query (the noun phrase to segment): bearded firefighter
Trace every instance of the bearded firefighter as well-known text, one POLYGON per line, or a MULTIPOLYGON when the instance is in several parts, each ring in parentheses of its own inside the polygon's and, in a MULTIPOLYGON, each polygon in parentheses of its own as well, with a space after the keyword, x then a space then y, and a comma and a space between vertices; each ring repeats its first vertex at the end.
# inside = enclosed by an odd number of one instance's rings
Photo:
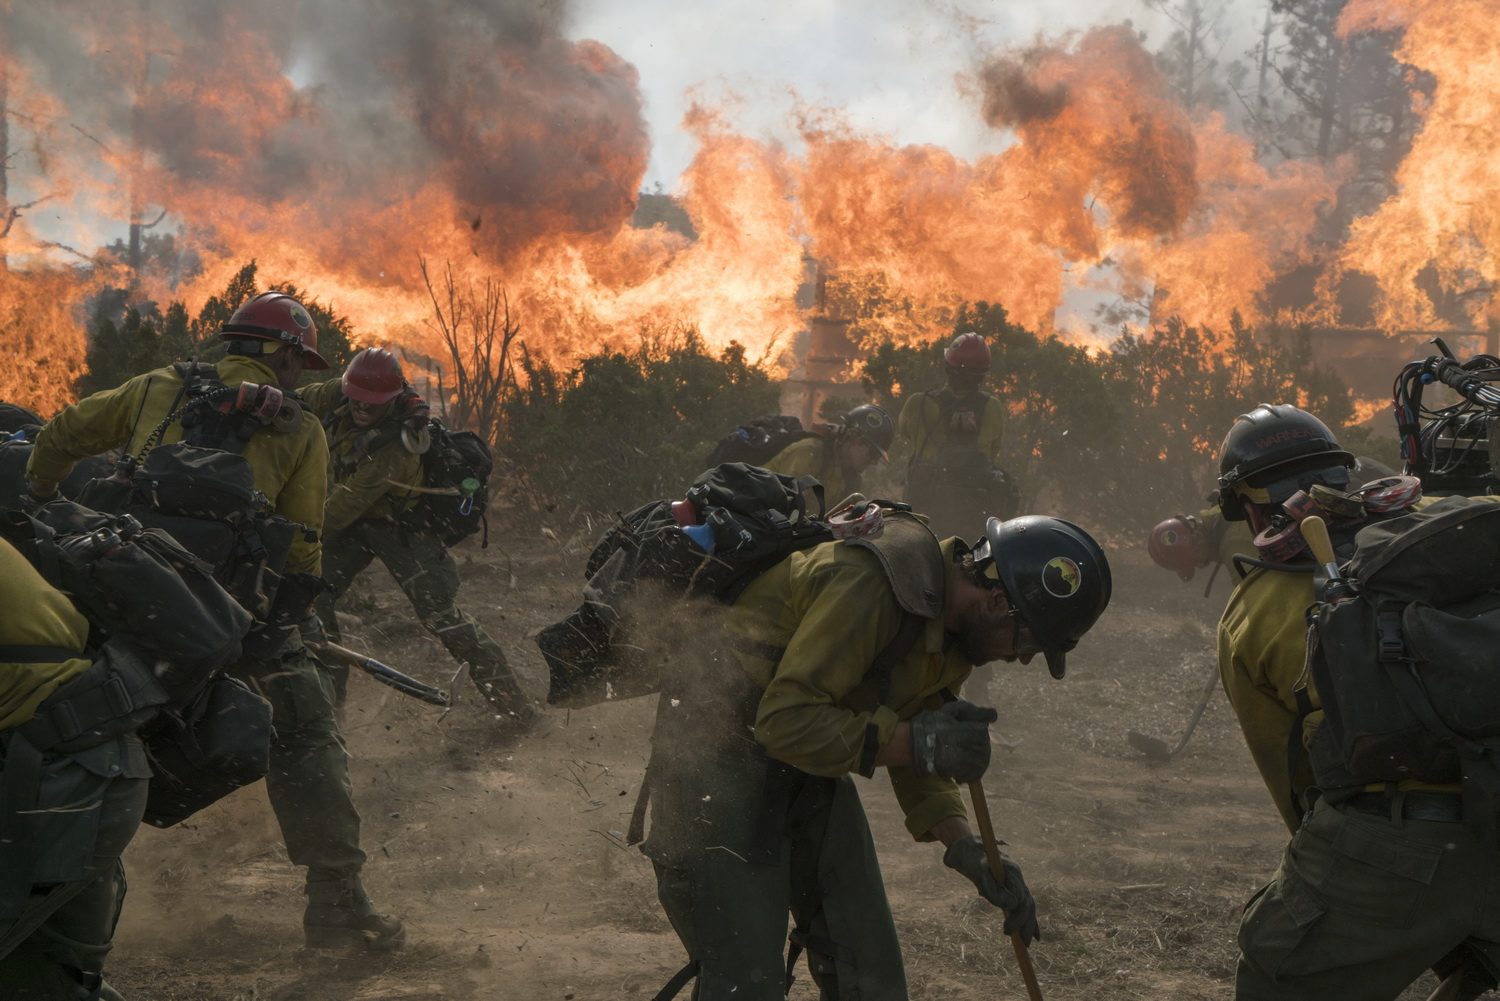
POLYGON ((790 556, 756 578, 734 604, 698 631, 709 643, 663 683, 647 778, 652 825, 643 849, 655 865, 660 900, 690 960, 660 997, 668 997, 697 976, 696 1001, 780 1001, 800 952, 825 998, 904 999, 907 995, 902 959, 869 828, 851 775, 887 770, 912 837, 942 844, 944 864, 970 880, 983 898, 1006 911, 1005 928, 1030 942, 1040 936, 1035 903, 1018 866, 1007 862, 1003 882, 993 876, 966 818, 959 783, 978 781, 989 765, 992 710, 951 698, 976 665, 1044 656, 1053 677, 1063 677, 1067 654, 1105 610, 1112 582, 1105 554, 1083 529, 1056 518, 990 519, 974 546, 952 537, 941 543, 917 516, 888 516, 881 536, 825 543, 790 556), (794 919, 789 961, 783 961, 788 911, 794 919))
MULTIPOLYGON (((334 606, 360 572, 378 558, 403 590, 424 627, 458 660, 470 664, 472 679, 499 714, 525 722, 537 713, 517 682, 502 649, 473 618, 456 605, 459 581, 456 562, 438 535, 408 517, 422 490, 422 454, 426 447, 427 405, 407 384, 399 361, 392 352, 375 346, 356 353, 341 378, 320 383, 302 392, 310 407, 322 418, 329 437, 331 486, 324 514, 323 577, 329 588, 318 597, 318 616, 327 632, 337 640, 339 633, 334 606)), ((342 702, 344 670, 339 676, 339 695, 342 702)))
MULTIPOLYGON (((229 669, 271 703, 274 733, 266 788, 293 864, 307 867, 305 937, 309 947, 367 946, 384 949, 401 944, 405 935, 401 921, 376 912, 361 883, 360 817, 353 801, 347 751, 334 712, 332 679, 308 653, 297 629, 287 629, 269 650, 247 657, 229 669)), ((172 443, 185 437, 179 407, 186 393, 184 367, 172 366, 135 377, 119 387, 97 393, 62 410, 39 432, 28 466, 29 488, 36 498, 50 498, 76 461, 117 447, 134 456, 159 443, 172 443)), ((267 498, 275 513, 304 528, 293 537, 282 584, 285 594, 305 594, 291 618, 304 617, 319 586, 328 448, 322 428, 312 414, 295 405, 287 411, 291 421, 265 425, 246 440, 220 444, 237 450, 252 470, 254 489, 267 498)), ((212 378, 227 387, 270 386, 292 395, 304 371, 329 368, 319 351, 316 325, 302 304, 288 295, 267 291, 239 307, 220 331, 228 354, 212 368, 212 378)))
POLYGON ((905 500, 917 510, 929 516, 936 530, 951 533, 985 515, 1008 515, 1014 504, 1011 485, 1000 468, 1004 410, 1002 401, 982 389, 992 365, 991 348, 978 333, 969 332, 958 335, 944 352, 945 386, 911 396, 902 407, 897 430, 909 450, 905 500))

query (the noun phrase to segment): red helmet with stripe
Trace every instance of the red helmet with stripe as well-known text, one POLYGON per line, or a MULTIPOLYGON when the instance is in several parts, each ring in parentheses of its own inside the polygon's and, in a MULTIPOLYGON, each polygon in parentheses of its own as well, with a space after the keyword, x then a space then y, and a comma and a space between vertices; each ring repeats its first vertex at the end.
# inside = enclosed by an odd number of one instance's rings
POLYGON ((317 328, 311 316, 303 305, 292 297, 283 293, 265 292, 241 305, 218 333, 221 338, 273 341, 298 350, 303 357, 306 369, 325 370, 331 366, 317 351, 317 328))

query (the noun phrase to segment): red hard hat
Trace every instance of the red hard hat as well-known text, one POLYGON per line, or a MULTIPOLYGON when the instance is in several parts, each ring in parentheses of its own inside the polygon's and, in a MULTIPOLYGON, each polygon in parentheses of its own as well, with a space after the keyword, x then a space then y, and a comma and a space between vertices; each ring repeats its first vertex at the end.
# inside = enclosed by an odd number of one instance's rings
POLYGON ((1195 518, 1173 517, 1160 522, 1152 531, 1148 540, 1148 553, 1157 565, 1176 572, 1183 581, 1190 581, 1196 572, 1198 562, 1197 548, 1194 536, 1196 531, 1195 518))
POLYGON ((968 332, 958 336, 944 352, 944 360, 948 367, 976 373, 990 372, 991 366, 991 351, 987 342, 978 333, 968 332))
POLYGON ((382 405, 395 398, 404 388, 404 379, 399 361, 394 354, 384 348, 366 348, 357 353, 350 362, 341 379, 341 388, 344 396, 349 399, 372 405, 382 405))
POLYGON ((283 293, 267 292, 259 295, 239 307, 219 332, 221 338, 243 338, 271 341, 294 347, 304 356, 305 366, 310 369, 325 370, 331 366, 317 351, 317 330, 310 314, 297 300, 283 293))

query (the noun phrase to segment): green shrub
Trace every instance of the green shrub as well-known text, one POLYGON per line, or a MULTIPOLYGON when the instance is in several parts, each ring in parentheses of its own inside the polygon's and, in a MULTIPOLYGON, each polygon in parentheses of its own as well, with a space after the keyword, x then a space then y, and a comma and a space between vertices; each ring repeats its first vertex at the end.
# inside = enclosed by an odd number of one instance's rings
POLYGON ((704 467, 705 457, 719 438, 746 419, 777 410, 779 387, 764 370, 747 362, 743 347, 733 343, 720 355, 711 354, 695 331, 644 332, 639 346, 629 353, 605 352, 585 358, 565 371, 522 349, 519 362, 522 376, 505 406, 498 451, 516 479, 515 488, 527 493, 535 505, 569 519, 579 512, 606 513, 628 510, 650 500, 679 493, 704 467))

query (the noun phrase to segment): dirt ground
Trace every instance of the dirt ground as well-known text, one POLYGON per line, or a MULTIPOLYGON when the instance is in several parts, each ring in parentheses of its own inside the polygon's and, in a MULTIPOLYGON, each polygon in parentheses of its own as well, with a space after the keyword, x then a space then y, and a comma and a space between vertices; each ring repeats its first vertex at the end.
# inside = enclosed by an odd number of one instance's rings
MULTIPOLYGON (((330 956, 301 949, 301 872, 291 867, 261 787, 245 790, 172 831, 142 830, 126 857, 131 888, 109 972, 113 984, 135 1001, 323 1001, 327 999, 650 999, 685 957, 658 907, 650 864, 622 841, 643 769, 654 702, 644 697, 573 711, 553 710, 535 731, 517 736, 484 713, 482 700, 467 697, 447 717, 361 677, 352 680, 346 727, 367 852, 366 882, 378 904, 405 917, 410 945, 391 955, 330 956)), ((1000 710, 995 763, 985 780, 997 826, 1038 899, 1045 938, 1032 952, 1048 999, 1231 998, 1237 917, 1243 902, 1273 871, 1287 837, 1219 692, 1183 753, 1166 765, 1151 765, 1124 741, 1130 728, 1176 741, 1212 665, 1212 628, 1228 590, 1222 577, 1208 599, 1134 552, 1116 552, 1114 604, 1070 661, 1068 679, 1054 682, 1039 663, 980 669, 980 692, 1000 710)), ((1021 999, 1025 994, 996 913, 942 863, 939 847, 909 840, 887 784, 880 777, 861 784, 904 948, 912 999, 1021 999)), ((497 525, 489 550, 467 543, 459 553, 466 607, 506 646, 532 692, 545 692, 545 668, 529 637, 575 605, 581 537, 572 541, 497 525)), ((350 601, 355 644, 431 681, 445 678, 454 666, 416 622, 399 590, 378 570, 363 577, 350 601)), ((804 972, 792 997, 815 998, 804 972)))

